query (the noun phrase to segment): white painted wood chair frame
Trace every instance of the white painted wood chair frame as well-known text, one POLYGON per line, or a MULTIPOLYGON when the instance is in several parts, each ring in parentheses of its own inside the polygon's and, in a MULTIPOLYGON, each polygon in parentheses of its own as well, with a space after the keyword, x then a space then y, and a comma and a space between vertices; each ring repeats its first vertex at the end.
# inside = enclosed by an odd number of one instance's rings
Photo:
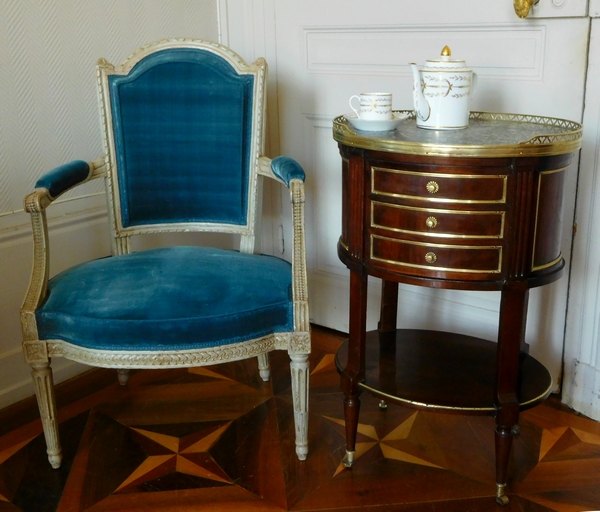
MULTIPOLYGON (((105 156, 89 163, 89 176, 80 183, 99 178, 105 179, 112 236, 112 250, 114 255, 130 253, 130 236, 151 233, 182 231, 215 231, 241 234, 240 251, 250 253, 254 250, 258 179, 259 174, 284 183, 271 169, 271 159, 264 156, 265 103, 267 66, 263 58, 247 66, 238 55, 223 46, 207 41, 179 39, 160 41, 144 47, 133 53, 121 66, 113 66, 103 59, 99 60, 97 68, 101 110, 104 129, 105 156), (120 201, 116 177, 116 161, 108 95, 108 75, 113 74, 127 74, 136 63, 149 54, 161 48, 201 48, 215 53, 226 59, 239 73, 254 74, 255 104, 253 111, 253 127, 247 225, 175 224, 125 228, 120 224, 118 212, 120 201)), ((174 368, 210 365, 258 356, 260 374, 264 381, 269 379, 268 352, 276 349, 287 350, 291 360, 291 379, 296 437, 296 452, 299 459, 305 460, 308 449, 308 357, 311 347, 308 303, 304 223, 304 181, 292 178, 289 184, 293 216, 292 282, 294 331, 272 334, 253 340, 210 348, 166 351, 117 351, 87 349, 61 340, 39 339, 35 313, 46 297, 49 277, 49 237, 45 210, 55 199, 46 188, 39 188, 25 198, 25 209, 31 216, 34 244, 33 267, 30 283, 21 311, 24 356, 27 363, 31 365, 47 448, 48 458, 53 467, 59 467, 62 459, 58 430, 57 412, 50 361, 52 357, 64 357, 87 365, 118 369, 120 382, 126 383, 126 371, 130 369, 174 368)))

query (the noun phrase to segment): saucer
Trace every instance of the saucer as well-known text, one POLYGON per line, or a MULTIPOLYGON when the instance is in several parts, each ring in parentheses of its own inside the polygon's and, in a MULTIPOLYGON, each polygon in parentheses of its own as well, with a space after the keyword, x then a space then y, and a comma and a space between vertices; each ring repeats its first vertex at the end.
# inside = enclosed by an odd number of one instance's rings
POLYGON ((407 118, 408 114, 399 114, 393 113, 393 118, 389 120, 366 120, 360 119, 353 113, 344 116, 354 128, 364 131, 390 131, 395 129, 399 125, 401 121, 407 118))

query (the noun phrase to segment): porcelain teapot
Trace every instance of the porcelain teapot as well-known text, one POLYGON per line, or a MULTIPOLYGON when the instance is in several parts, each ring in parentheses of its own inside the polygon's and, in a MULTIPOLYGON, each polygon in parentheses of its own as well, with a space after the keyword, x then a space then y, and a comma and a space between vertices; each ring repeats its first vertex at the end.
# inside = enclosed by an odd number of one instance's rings
POLYGON ((442 50, 440 59, 428 60, 420 71, 416 63, 410 63, 413 72, 414 82, 413 92, 417 126, 421 128, 443 130, 462 129, 468 126, 470 112, 469 108, 470 98, 473 93, 476 82, 476 74, 467 67, 464 60, 451 59, 451 49, 446 45, 442 50))

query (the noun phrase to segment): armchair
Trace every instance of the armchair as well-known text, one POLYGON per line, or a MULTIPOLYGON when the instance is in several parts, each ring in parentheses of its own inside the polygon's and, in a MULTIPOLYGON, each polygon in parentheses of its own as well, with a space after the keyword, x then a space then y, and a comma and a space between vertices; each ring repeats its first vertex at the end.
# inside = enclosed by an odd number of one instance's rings
POLYGON ((43 175, 25 201, 25 210, 31 214, 34 243, 33 275, 21 311, 24 357, 31 366, 50 464, 57 469, 62 462, 50 359, 61 356, 93 366, 118 368, 120 383, 126 383, 128 369, 192 367, 257 357, 261 378, 269 380, 268 352, 278 348, 289 351, 297 453, 301 461, 307 456, 308 405, 308 360, 310 341, 304 237, 304 172, 298 163, 283 156, 272 160, 263 155, 267 64, 263 58, 248 66, 238 55, 220 44, 196 40, 162 40, 137 50, 118 67, 102 59, 97 64, 100 107, 104 131, 105 156, 93 162, 72 161, 43 175), (45 209, 65 191, 92 179, 105 179, 113 256, 80 264, 49 279, 49 239, 45 209), (292 203, 294 238, 291 264, 277 257, 254 254, 258 177, 269 177, 289 187, 292 203), (240 236, 240 251, 197 246, 176 246, 132 252, 131 237, 159 232, 204 232, 232 233, 240 236))

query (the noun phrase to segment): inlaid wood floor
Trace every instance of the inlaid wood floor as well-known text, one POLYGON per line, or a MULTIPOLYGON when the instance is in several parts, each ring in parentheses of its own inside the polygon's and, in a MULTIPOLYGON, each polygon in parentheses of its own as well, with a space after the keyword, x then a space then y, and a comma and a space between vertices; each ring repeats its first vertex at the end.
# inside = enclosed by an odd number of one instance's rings
POLYGON ((57 387, 64 462, 59 470, 51 469, 46 459, 44 442, 34 402, 30 399, 0 412, 0 511, 270 511, 293 510, 459 512, 473 511, 577 511, 600 510, 600 424, 568 411, 553 399, 521 415, 521 435, 515 439, 508 492, 511 502, 504 508, 495 504, 493 422, 492 418, 429 413, 393 406, 382 412, 375 399, 363 394, 356 462, 351 471, 340 466, 345 447, 342 400, 333 359, 342 337, 315 327, 311 363, 310 428, 309 457, 304 463, 296 460, 287 353, 272 353, 272 382, 260 382, 255 360, 195 370, 140 371, 133 374, 127 387, 118 386, 115 370, 95 370, 57 387))

